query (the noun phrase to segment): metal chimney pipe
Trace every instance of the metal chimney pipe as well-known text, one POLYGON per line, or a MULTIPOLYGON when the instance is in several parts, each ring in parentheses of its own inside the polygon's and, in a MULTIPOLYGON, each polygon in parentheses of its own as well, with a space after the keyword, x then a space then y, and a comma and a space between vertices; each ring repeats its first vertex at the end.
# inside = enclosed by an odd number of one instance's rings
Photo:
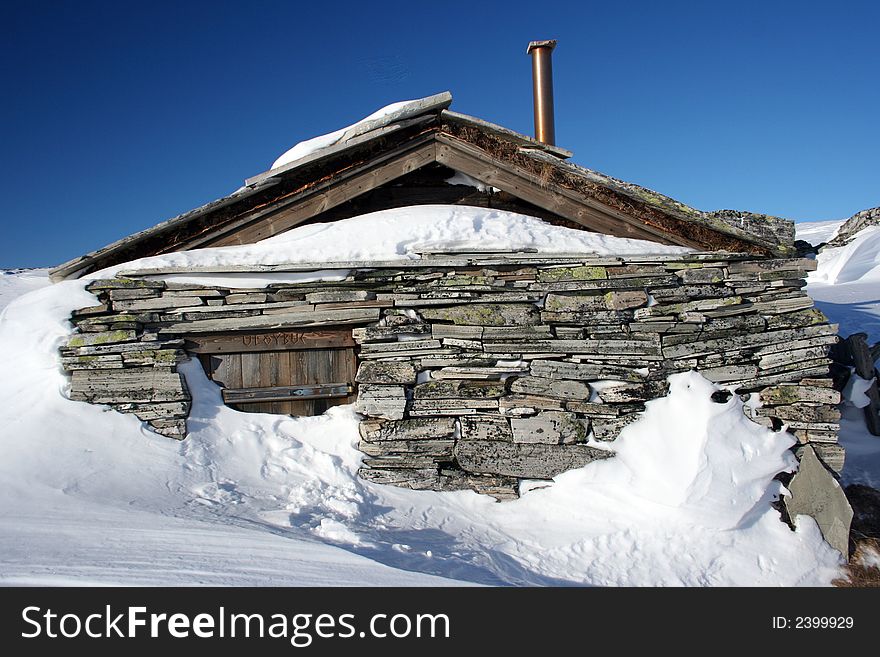
POLYGON ((547 40, 543 41, 531 41, 526 52, 532 56, 535 135, 537 140, 555 146, 554 104, 553 99, 552 68, 552 52, 557 44, 557 40, 547 40))

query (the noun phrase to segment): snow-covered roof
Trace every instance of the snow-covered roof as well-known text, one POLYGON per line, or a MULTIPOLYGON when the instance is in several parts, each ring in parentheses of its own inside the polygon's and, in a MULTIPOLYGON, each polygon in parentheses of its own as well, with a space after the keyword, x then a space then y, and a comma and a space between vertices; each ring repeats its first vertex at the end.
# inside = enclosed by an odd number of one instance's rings
MULTIPOLYGON (((450 111, 451 93, 445 92, 424 98, 388 105, 352 125, 329 134, 302 141, 279 156, 270 169, 245 181, 245 185, 227 196, 56 267, 51 273, 54 280, 79 277, 89 272, 142 257, 191 249, 256 242, 312 220, 323 221, 326 212, 424 167, 442 165, 466 175, 560 221, 597 233, 707 250, 743 251, 771 255, 788 254, 793 243, 793 223, 779 218, 736 212, 706 213, 690 207, 671 198, 566 161, 571 152, 476 118, 450 111)), ((418 204, 443 202, 424 198, 418 204)))

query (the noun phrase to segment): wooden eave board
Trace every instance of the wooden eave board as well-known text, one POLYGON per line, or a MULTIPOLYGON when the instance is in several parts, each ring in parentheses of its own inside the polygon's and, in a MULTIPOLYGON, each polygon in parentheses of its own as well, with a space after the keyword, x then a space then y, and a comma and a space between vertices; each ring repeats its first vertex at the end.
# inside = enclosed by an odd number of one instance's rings
POLYGON ((642 222, 597 202, 589 200, 574 192, 543 181, 533 174, 515 165, 493 157, 478 147, 447 134, 441 132, 437 137, 437 160, 452 168, 573 221, 590 230, 616 236, 697 248, 701 246, 683 236, 663 232, 646 225, 642 222))
POLYGON ((324 212, 436 161, 435 145, 432 134, 423 136, 406 143, 397 149, 362 165, 345 170, 302 193, 264 210, 231 223, 204 239, 188 244, 189 248, 198 247, 214 247, 252 243, 286 231, 324 212))
POLYGON ((466 125, 474 127, 515 143, 522 147, 542 151, 562 159, 567 159, 573 156, 572 152, 560 147, 541 142, 533 138, 508 129, 496 124, 475 117, 444 109, 440 114, 441 121, 466 125))
POLYGON ((170 231, 199 217, 245 199, 257 193, 258 189, 243 188, 227 196, 210 202, 204 205, 164 221, 154 226, 124 237, 90 253, 72 259, 55 267, 50 270, 50 278, 55 281, 70 277, 88 268, 91 264, 104 259, 147 238, 170 231))
MULTIPOLYGON (((195 220, 232 204, 237 203, 262 191, 268 186, 277 184, 286 174, 305 169, 319 166, 349 151, 387 137, 402 130, 422 124, 426 125, 435 120, 436 114, 399 121, 351 139, 345 143, 322 149, 283 168, 271 171, 246 181, 247 186, 221 198, 111 243, 97 250, 70 260, 50 270, 51 280, 59 280, 102 267, 116 253, 135 246, 143 240, 176 230, 195 220)), ((197 245, 196 240, 186 240, 176 245, 175 250, 183 250, 197 245)), ((385 118, 393 118, 393 114, 385 118)))
MULTIPOLYGON (((296 166, 263 178, 251 178, 255 185, 123 239, 88 255, 70 261, 52 270, 53 279, 77 275, 115 263, 114 254, 136 257, 203 247, 251 243, 288 230, 322 213, 433 162, 443 164, 580 225, 589 230, 611 235, 704 249, 716 246, 696 241, 679 231, 665 230, 602 203, 584 193, 549 183, 521 165, 493 155, 472 143, 444 132, 436 113, 401 120, 393 114, 382 118, 393 122, 354 136, 348 142, 324 149, 296 162, 296 166), (283 190, 274 200, 253 208, 254 201, 212 225, 208 223, 212 213, 280 182, 291 186, 290 175, 303 184, 285 197, 283 190), (377 150, 358 163, 346 165, 346 152, 361 147, 374 148, 390 135, 406 128, 415 128, 410 135, 405 133, 386 151, 377 150), (151 249, 146 253, 136 252, 137 243, 144 240, 162 240, 165 233, 175 236, 175 241, 163 249, 151 249), (193 220, 200 223, 187 236, 186 225, 193 220), (308 185, 309 176, 314 176, 316 184, 308 185)), ((523 152, 571 172, 579 169, 559 159, 561 149, 550 147, 498 126, 443 110, 446 121, 466 123, 520 146, 523 152)), ((703 231, 751 244, 757 241, 700 224, 703 231)), ((440 94, 435 101, 439 107, 447 101, 440 94)), ((681 217, 669 214, 673 221, 684 221, 681 217)), ((585 183, 599 184, 585 178, 585 183)))
POLYGON ((709 225, 706 213, 690 207, 666 196, 624 181, 618 181, 608 176, 585 168, 571 162, 563 162, 537 149, 523 149, 520 154, 542 163, 556 167, 575 177, 583 179, 585 183, 601 187, 620 197, 624 197, 639 205, 645 205, 684 224, 692 224, 722 235, 771 250, 777 249, 779 245, 762 240, 757 236, 728 224, 720 225, 709 225), (666 203, 660 204, 648 203, 631 189, 636 189, 657 198, 665 199, 666 203))
POLYGON ((249 187, 257 186, 273 179, 281 177, 294 171, 319 162, 330 159, 339 154, 376 139, 382 138, 406 128, 421 124, 426 124, 435 119, 433 115, 422 115, 417 117, 399 121, 359 135, 346 141, 340 141, 330 146, 317 150, 310 154, 280 167, 262 173, 245 180, 245 185, 249 187))

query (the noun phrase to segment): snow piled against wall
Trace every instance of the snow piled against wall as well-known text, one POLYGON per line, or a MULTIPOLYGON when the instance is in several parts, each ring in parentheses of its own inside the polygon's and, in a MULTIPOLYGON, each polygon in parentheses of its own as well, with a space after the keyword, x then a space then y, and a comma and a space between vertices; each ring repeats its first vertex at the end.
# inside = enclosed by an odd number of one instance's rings
MULTIPOLYGON (((845 337, 860 331, 866 333, 869 345, 880 341, 880 227, 873 226, 861 230, 846 246, 830 248, 826 247, 817 255, 818 268, 808 276, 808 292, 831 321, 839 324, 839 334, 845 337)), ((842 412, 840 440, 846 451, 846 462, 842 477, 843 484, 861 483, 880 488, 880 441, 866 430, 862 409, 857 406, 863 396, 858 389, 845 391, 850 398, 842 412)), ((857 376, 852 382, 854 386, 858 383, 857 376)))
POLYGON ((418 252, 449 248, 483 251, 511 251, 529 249, 543 253, 578 253, 604 255, 675 254, 690 252, 688 248, 669 246, 641 240, 615 237, 552 225, 537 218, 511 212, 478 207, 451 205, 424 205, 384 210, 334 222, 313 224, 296 228, 253 244, 192 250, 144 258, 91 275, 95 277, 126 269, 177 267, 270 265, 304 263, 336 263, 357 260, 419 260, 418 252))
POLYGON ((829 583, 837 572, 840 557, 822 541, 815 523, 803 517, 792 533, 769 503, 782 491, 773 475, 792 466, 788 438, 747 421, 735 396, 723 405, 710 401, 714 386, 695 373, 672 376, 669 397, 649 402, 643 419, 629 426, 612 446, 617 456, 533 485, 520 500, 501 504, 472 492, 418 492, 370 484, 358 479, 357 416, 350 407, 336 407, 321 417, 300 419, 237 412, 222 405, 218 390, 194 361, 182 366, 194 396, 189 438, 180 444, 149 432, 135 417, 66 399, 56 349, 68 336, 70 310, 96 303, 81 281, 68 281, 19 297, 0 315, 0 369, 14 375, 0 378, 0 576, 3 583, 232 584, 331 584, 420 585, 447 581, 523 585, 813 585, 829 583))

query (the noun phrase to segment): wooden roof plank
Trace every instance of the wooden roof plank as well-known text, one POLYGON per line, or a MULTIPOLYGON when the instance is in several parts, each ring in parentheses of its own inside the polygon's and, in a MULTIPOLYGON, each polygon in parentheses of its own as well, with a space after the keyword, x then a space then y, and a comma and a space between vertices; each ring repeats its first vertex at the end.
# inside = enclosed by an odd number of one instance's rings
MULTIPOLYGON (((701 226, 744 242, 757 245, 772 250, 780 246, 762 239, 756 235, 730 224, 713 221, 710 213, 698 210, 666 196, 632 183, 626 182, 570 162, 562 162, 550 157, 545 153, 534 150, 522 150, 521 154, 542 163, 548 163, 563 171, 592 184, 601 186, 640 204, 644 204, 680 221, 701 226)), ((629 217, 615 210, 620 216, 629 217)))
MULTIPOLYGON (((180 246, 185 249, 219 246, 228 242, 225 237, 246 226, 252 224, 265 217, 281 213, 303 202, 309 198, 325 192, 334 186, 357 177, 418 148, 427 144, 433 145, 434 135, 424 134, 404 143, 395 148, 359 165, 347 168, 337 174, 283 200, 264 208, 259 209, 228 222, 207 234, 183 242, 180 246)), ((230 243, 242 243, 237 240, 230 243)))
POLYGON ((433 116, 450 105, 453 97, 448 91, 408 103, 404 108, 379 118, 352 126, 350 130, 343 134, 337 142, 277 168, 269 170, 247 179, 244 185, 249 186, 257 185, 268 179, 283 175, 302 166, 333 155, 365 142, 416 124, 429 121, 433 116))
POLYGON ((682 236, 665 233, 596 203, 589 203, 574 192, 540 180, 531 173, 492 157, 485 151, 445 134, 438 134, 438 161, 488 184, 492 185, 582 225, 588 229, 616 236, 698 248, 700 245, 682 236))
POLYGON ((542 142, 499 125, 468 115, 445 109, 440 114, 441 120, 468 125, 511 141, 523 147, 534 149, 551 154, 561 159, 567 159, 573 156, 572 152, 560 147, 542 142))
POLYGON ((400 121, 360 135, 346 142, 338 142, 332 145, 315 151, 310 154, 280 167, 272 169, 245 180, 245 185, 249 187, 258 186, 265 184, 292 171, 300 169, 308 165, 313 165, 329 159, 343 152, 407 128, 421 124, 426 124, 433 120, 434 116, 421 116, 400 121))
POLYGON ((56 281, 75 276, 89 267, 92 263, 113 253, 122 250, 143 239, 172 230, 191 221, 196 218, 232 204, 255 194, 258 190, 246 188, 242 188, 227 196, 210 202, 204 205, 166 220, 154 226, 124 237, 96 250, 82 256, 77 257, 50 269, 50 280, 56 281))
MULTIPOLYGON (((269 185, 276 184, 280 174, 295 168, 318 164, 344 151, 387 136, 404 129, 431 121, 434 116, 419 116, 408 120, 397 121, 380 129, 374 130, 351 139, 348 143, 320 150, 296 162, 297 167, 273 170, 248 179, 245 186, 226 196, 164 221, 156 225, 120 239, 96 250, 63 263, 50 270, 50 279, 56 281, 76 276, 90 267, 95 262, 109 257, 144 239, 177 229, 193 220, 251 196, 269 185)), ((439 107, 445 101, 442 93, 428 98, 438 98, 439 107)), ((185 242, 188 248, 190 242, 185 242)), ((393 114, 387 117, 394 118, 393 114)))
POLYGON ((377 166, 372 166, 342 181, 338 181, 281 209, 273 208, 272 213, 252 221, 207 242, 203 246, 223 246, 253 243, 284 232, 315 216, 407 174, 435 161, 435 143, 431 139, 415 148, 398 153, 396 157, 377 166))

